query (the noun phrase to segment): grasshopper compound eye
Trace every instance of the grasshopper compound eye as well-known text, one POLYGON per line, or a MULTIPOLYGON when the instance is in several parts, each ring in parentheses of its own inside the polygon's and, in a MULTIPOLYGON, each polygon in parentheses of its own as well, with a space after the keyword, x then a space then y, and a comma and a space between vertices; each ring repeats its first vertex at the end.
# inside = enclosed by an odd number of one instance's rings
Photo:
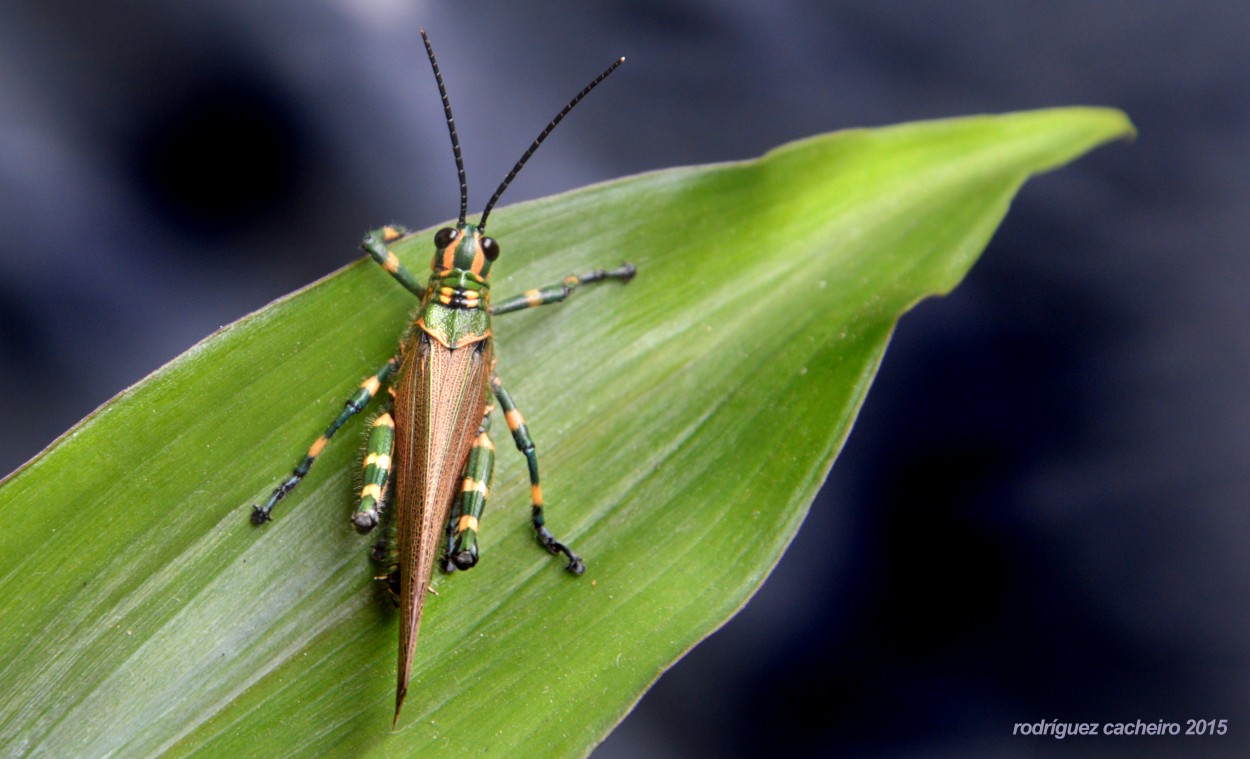
POLYGON ((436 232, 434 239, 435 246, 440 250, 445 248, 458 238, 459 231, 450 227, 444 227, 436 232))
POLYGON ((492 262, 496 260, 500 253, 500 247, 496 241, 490 237, 483 237, 480 242, 483 254, 487 260, 492 262))

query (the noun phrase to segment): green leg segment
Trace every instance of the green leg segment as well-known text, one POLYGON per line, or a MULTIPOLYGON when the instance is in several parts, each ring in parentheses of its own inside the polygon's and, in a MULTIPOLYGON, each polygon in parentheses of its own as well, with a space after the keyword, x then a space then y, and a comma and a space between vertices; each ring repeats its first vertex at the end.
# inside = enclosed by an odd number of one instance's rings
POLYGON ((466 570, 476 565, 479 556, 477 541, 479 524, 488 496, 493 476, 495 450, 493 442, 489 434, 490 420, 488 408, 464 469, 461 490, 452 509, 447 528, 448 547, 444 570, 450 572, 457 569, 466 570))
POLYGON ((531 520, 539 542, 553 554, 563 553, 568 559, 568 570, 577 575, 584 573, 585 565, 581 558, 569 548, 555 538, 545 525, 542 490, 540 484, 537 458, 534 444, 529 434, 522 415, 516 407, 510 395, 497 376, 491 376, 491 387, 503 411, 517 447, 526 456, 531 484, 532 510, 531 520))
POLYGON ((629 281, 636 275, 636 267, 627 263, 615 269, 609 270, 597 270, 580 275, 570 275, 558 284, 527 291, 521 295, 505 298, 491 308, 492 316, 544 305, 563 302, 578 286, 609 280, 629 281))
POLYGON ((391 463, 395 433, 395 424, 388 408, 373 421, 368 440, 366 457, 363 463, 364 468, 363 485, 358 506, 352 517, 352 521, 358 532, 365 533, 370 531, 378 524, 380 511, 384 502, 392 468, 391 463))
POLYGON ((388 249, 388 244, 409 233, 405 228, 397 226, 389 226, 367 233, 360 245, 377 263, 407 289, 420 298, 424 295, 425 287, 415 276, 402 265, 396 255, 388 249))
POLYGON ((386 383, 399 367, 398 357, 393 357, 374 374, 363 380, 358 389, 346 402, 344 408, 323 434, 317 438, 297 465, 290 476, 277 486, 263 506, 253 506, 251 520, 253 524, 259 525, 271 520, 271 512, 278 502, 288 494, 300 483, 331 438, 348 419, 365 408, 382 385, 386 383))

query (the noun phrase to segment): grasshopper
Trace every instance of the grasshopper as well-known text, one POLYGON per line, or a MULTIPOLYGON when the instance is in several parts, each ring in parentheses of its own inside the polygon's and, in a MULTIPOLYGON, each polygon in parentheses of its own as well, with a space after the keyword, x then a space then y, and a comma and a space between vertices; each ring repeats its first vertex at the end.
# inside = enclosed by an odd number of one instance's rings
POLYGON ((567 277, 559 283, 491 303, 490 272, 501 246, 485 233, 489 213, 513 179, 554 128, 592 90, 625 61, 621 57, 579 92, 540 133, 489 199, 476 225, 467 221, 468 192, 460 146, 446 89, 428 35, 420 30, 442 100, 460 183, 460 210, 457 224, 436 231, 430 277, 424 284, 402 265, 388 246, 409 234, 405 228, 390 225, 367 233, 361 247, 398 282, 421 300, 413 321, 401 338, 399 352, 362 382, 344 408, 262 506, 254 506, 251 519, 257 526, 271 520, 272 509, 300 483, 330 440, 348 419, 365 409, 382 387, 388 388, 387 408, 372 421, 364 464, 364 483, 352 522, 361 533, 372 530, 386 513, 394 533, 381 544, 392 565, 386 578, 401 608, 395 724, 407 694, 425 597, 440 545, 445 545, 443 571, 468 570, 478 562, 477 531, 490 488, 496 454, 489 432, 493 399, 499 402, 517 449, 526 457, 531 488, 531 521, 538 541, 552 554, 565 556, 569 572, 579 576, 586 569, 582 558, 547 529, 535 446, 520 411, 495 371, 491 316, 564 301, 579 286, 611 280, 629 282, 637 272, 631 264, 567 277))

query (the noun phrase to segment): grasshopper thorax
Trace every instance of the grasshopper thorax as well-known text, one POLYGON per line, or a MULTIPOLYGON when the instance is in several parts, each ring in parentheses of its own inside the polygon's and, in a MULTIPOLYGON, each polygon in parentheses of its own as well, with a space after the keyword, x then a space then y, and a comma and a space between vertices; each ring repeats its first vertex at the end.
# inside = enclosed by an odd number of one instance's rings
POLYGON ((479 227, 467 222, 460 222, 454 227, 443 227, 434 236, 435 252, 432 263, 432 270, 437 276, 444 277, 456 271, 468 272, 484 283, 488 280, 491 265, 498 256, 500 251, 499 245, 493 238, 483 235, 479 227))

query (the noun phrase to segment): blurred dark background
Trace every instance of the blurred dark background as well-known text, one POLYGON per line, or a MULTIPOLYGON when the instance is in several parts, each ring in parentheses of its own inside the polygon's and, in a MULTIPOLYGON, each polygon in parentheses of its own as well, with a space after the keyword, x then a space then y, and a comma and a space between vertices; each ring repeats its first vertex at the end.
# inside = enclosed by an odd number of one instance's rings
POLYGON ((1067 104, 1115 105, 1129 112, 1141 134, 1028 184, 970 278, 950 297, 923 303, 903 320, 851 439, 801 532, 764 588, 745 610, 664 676, 596 757, 1139 755, 1243 755, 1250 747, 1250 523, 1250 312, 1247 307, 1250 176, 1250 5, 1243 1, 1179 2, 643 2, 511 4, 348 0, 78 3, 17 0, 0 5, 0 472, 12 470, 101 403, 224 324, 356 258, 360 233, 386 221, 428 225, 456 214, 455 176, 436 92, 416 30, 429 29, 448 80, 467 161, 473 211, 563 101, 619 54, 627 66, 570 118, 508 193, 509 203, 652 168, 753 157, 785 141, 836 128, 1067 104), (1224 738, 1012 738, 1013 722, 1170 720, 1229 719, 1224 738))

